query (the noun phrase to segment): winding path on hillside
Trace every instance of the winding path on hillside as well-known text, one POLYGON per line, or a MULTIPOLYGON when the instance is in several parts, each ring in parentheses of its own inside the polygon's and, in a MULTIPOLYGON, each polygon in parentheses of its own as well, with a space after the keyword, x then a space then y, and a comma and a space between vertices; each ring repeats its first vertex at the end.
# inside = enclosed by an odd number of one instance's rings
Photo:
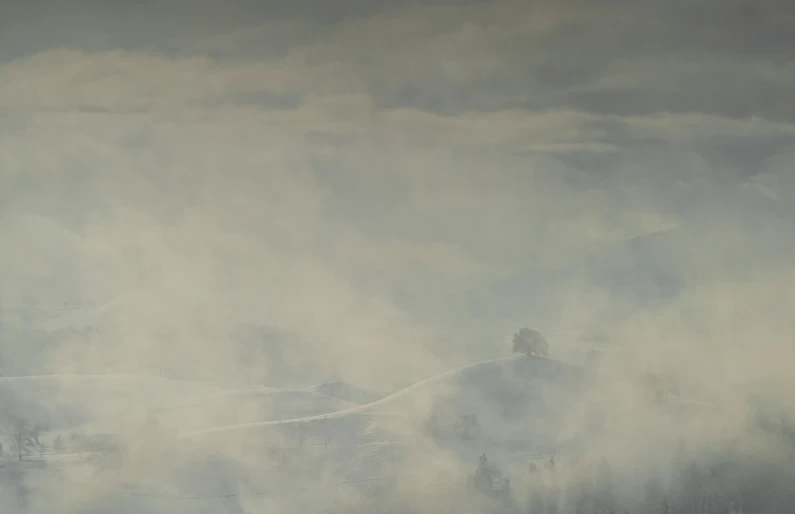
POLYGON ((439 374, 419 381, 403 389, 374 402, 330 413, 290 419, 256 422, 223 426, 181 432, 177 434, 177 438, 185 438, 227 431, 317 421, 332 419, 355 414, 368 413, 373 409, 381 407, 429 384, 440 381, 458 375, 475 368, 528 358, 551 360, 541 357, 511 356, 474 363, 439 374))

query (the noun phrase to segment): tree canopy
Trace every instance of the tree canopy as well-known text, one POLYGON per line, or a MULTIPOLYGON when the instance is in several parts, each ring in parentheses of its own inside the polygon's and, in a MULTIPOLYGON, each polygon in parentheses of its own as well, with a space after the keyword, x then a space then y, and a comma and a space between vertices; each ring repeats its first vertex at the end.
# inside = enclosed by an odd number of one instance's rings
POLYGON ((516 332, 513 337, 513 353, 524 353, 527 355, 548 356, 549 345, 543 335, 539 331, 525 327, 516 332))

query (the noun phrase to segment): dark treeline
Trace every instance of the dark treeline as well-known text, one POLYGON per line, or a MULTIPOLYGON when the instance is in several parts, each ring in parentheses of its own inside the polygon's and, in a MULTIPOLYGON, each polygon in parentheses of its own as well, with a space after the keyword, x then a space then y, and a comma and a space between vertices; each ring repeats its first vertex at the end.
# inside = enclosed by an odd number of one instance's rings
POLYGON ((639 464, 636 474, 624 469, 620 475, 615 473, 608 459, 581 459, 561 466, 552 461, 541 467, 531 464, 527 474, 527 493, 525 513, 533 514, 777 514, 790 511, 795 502, 795 463, 792 452, 785 451, 780 453, 727 451, 719 455, 694 457, 698 452, 693 450, 689 452, 682 446, 668 466, 651 468, 639 464))
POLYGON ((485 455, 481 456, 474 470, 464 482, 442 477, 418 490, 382 489, 356 506, 349 506, 341 512, 374 512, 402 514, 451 513, 525 514, 779 514, 792 511, 795 499, 795 455, 788 451, 768 453, 756 447, 753 452, 728 450, 718 455, 707 456, 682 446, 665 466, 650 467, 638 462, 637 471, 626 470, 616 471, 608 458, 584 458, 562 462, 550 461, 529 464, 524 484, 520 484, 515 476, 513 484, 485 455))

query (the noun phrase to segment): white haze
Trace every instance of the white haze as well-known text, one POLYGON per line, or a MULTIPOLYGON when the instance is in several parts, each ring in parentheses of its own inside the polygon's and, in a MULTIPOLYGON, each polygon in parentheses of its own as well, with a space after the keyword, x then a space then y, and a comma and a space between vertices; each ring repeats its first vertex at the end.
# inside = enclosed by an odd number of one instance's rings
POLYGON ((390 442, 403 448, 389 475, 389 501, 422 513, 486 508, 456 492, 488 445, 449 448, 415 432, 441 397, 458 414, 476 411, 491 437, 544 432, 543 445, 559 446, 561 459, 609 457, 619 493, 631 505, 648 476, 670 465, 684 443, 690 459, 712 459, 729 448, 765 476, 791 479, 793 446, 758 427, 760 410, 776 419, 795 420, 795 317, 795 112, 794 11, 784 3, 699 2, 652 5, 647 2, 338 2, 336 9, 319 2, 196 4, 174 1, 144 6, 85 2, 3 5, 0 11, 0 360, 5 458, 17 417, 46 420, 50 431, 119 433, 129 448, 130 460, 119 472, 93 474, 93 464, 53 465, 44 470, 0 469, 0 510, 11 512, 354 512, 368 495, 335 466, 349 455, 330 457, 319 472, 311 455, 288 470, 277 466, 272 448, 294 449, 295 440, 266 424, 190 436, 203 429, 320 416, 340 425, 307 424, 309 448, 324 447, 325 427, 351 447, 390 442), (408 385, 470 364, 511 355, 511 335, 525 325, 548 334, 551 357, 578 367, 584 358, 577 337, 601 330, 611 341, 596 376, 577 394, 553 380, 542 392, 549 412, 529 425, 501 426, 500 387, 537 387, 536 379, 512 385, 504 370, 526 365, 516 359, 474 368, 399 392, 408 385), (695 416, 684 418, 648 404, 641 377, 649 371, 673 378, 695 416), (167 438, 142 430, 153 414, 167 426, 167 438), (323 382, 340 382, 350 396, 331 398, 323 382), (364 435, 345 425, 353 408, 364 435), (396 391, 384 404, 360 407, 396 391))

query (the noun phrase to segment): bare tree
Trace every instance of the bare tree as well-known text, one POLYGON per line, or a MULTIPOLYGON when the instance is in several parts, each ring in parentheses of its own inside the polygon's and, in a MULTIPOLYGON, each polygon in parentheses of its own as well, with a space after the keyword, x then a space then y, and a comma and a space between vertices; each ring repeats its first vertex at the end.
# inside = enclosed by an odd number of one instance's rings
POLYGON ((46 427, 39 424, 32 424, 25 418, 17 417, 11 423, 11 441, 14 447, 18 460, 22 460, 24 455, 36 450, 42 456, 45 446, 40 438, 46 433, 46 427))

